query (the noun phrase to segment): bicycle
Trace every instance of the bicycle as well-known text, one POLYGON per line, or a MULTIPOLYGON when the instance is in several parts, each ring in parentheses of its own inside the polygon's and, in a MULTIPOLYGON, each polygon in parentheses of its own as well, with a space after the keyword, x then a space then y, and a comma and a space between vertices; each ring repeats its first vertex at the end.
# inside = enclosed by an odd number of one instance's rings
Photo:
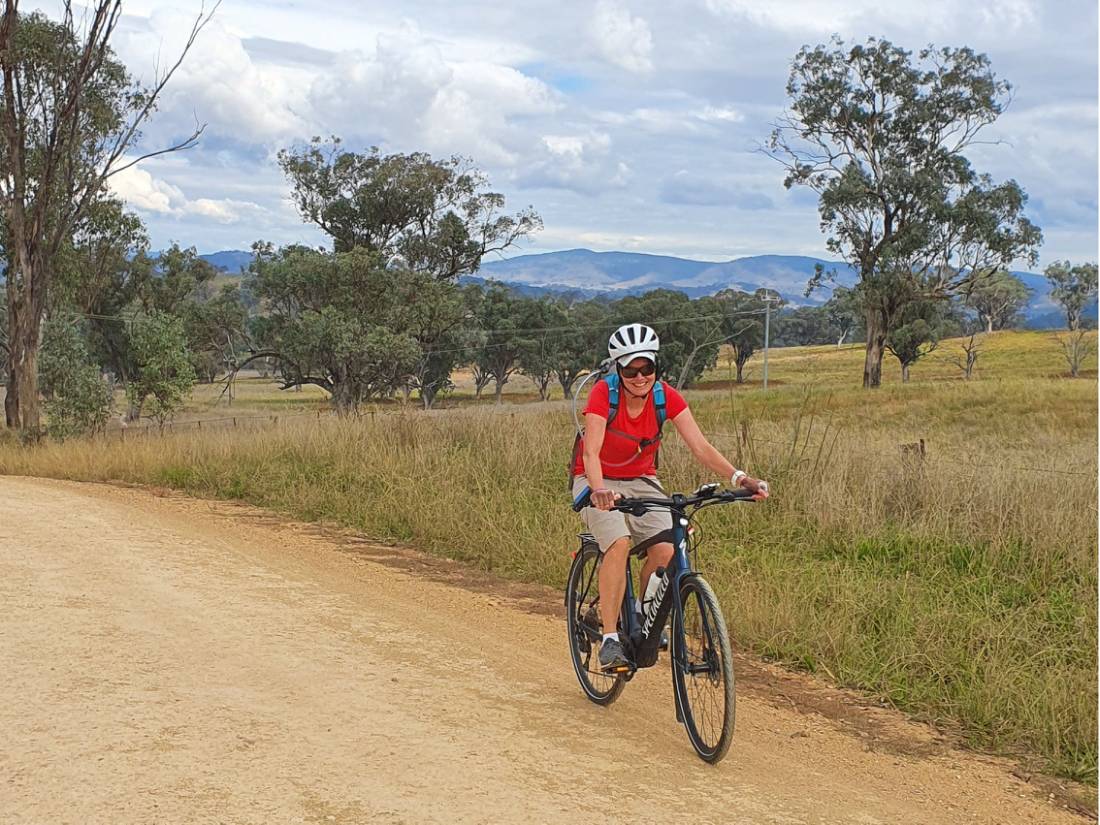
MULTIPOLYGON (((677 720, 684 725, 693 748, 704 761, 717 764, 727 753, 734 728, 735 692, 731 649, 723 615, 714 593, 700 574, 693 569, 689 549, 691 520, 699 510, 716 504, 757 500, 747 489, 718 491, 718 483, 705 484, 690 495, 674 494, 668 498, 618 498, 613 509, 637 516, 657 507, 671 510, 673 518, 672 539, 674 554, 668 567, 655 571, 661 580, 645 615, 634 613, 633 558, 640 546, 651 544, 653 539, 633 547, 628 558, 626 587, 616 631, 631 662, 608 673, 601 670, 597 654, 604 633, 599 611, 598 570, 603 555, 593 535, 581 533, 581 547, 573 556, 565 595, 571 659, 581 686, 589 700, 604 707, 615 701, 638 670, 652 666, 658 661, 665 621, 671 621, 669 642, 677 720)), ((572 504, 576 513, 590 505, 591 490, 586 489, 572 504)))

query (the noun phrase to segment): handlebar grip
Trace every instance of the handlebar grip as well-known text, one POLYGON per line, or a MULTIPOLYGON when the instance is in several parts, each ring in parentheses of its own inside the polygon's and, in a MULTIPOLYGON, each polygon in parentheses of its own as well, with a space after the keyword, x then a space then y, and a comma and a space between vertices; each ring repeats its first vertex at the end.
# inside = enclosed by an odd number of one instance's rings
POLYGON ((723 497, 733 500, 746 500, 751 499, 757 494, 743 487, 736 488, 738 489, 724 491, 723 497))

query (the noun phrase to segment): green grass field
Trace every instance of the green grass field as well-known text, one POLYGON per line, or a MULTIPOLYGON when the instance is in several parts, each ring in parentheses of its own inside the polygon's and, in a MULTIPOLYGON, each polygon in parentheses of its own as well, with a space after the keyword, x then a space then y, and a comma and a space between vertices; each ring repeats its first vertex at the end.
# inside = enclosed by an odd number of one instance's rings
MULTIPOLYGON (((1095 355, 1084 378, 1068 379, 1058 343, 1050 333, 998 333, 988 337, 971 382, 945 359, 959 343, 949 341, 913 369, 911 383, 900 383, 896 361, 884 364, 885 385, 876 391, 861 390, 862 347, 777 349, 770 354, 770 392, 760 389, 760 359, 753 359, 749 385, 733 385, 722 361, 688 397, 702 428, 738 465, 773 482, 774 496, 764 505, 730 507, 704 516, 699 562, 723 603, 736 645, 876 695, 914 715, 959 731, 977 746, 1018 756, 1054 773, 1095 783, 1097 758, 1097 394, 1095 355), (925 456, 903 447, 925 441, 925 456)), ((0 444, 0 472, 168 485, 199 495, 242 499, 302 518, 331 520, 380 539, 395 539, 517 579, 562 585, 579 526, 568 506, 564 468, 573 436, 568 403, 471 405, 462 382, 447 402, 460 408, 429 412, 390 403, 358 418, 317 417, 320 394, 273 392, 258 379, 239 391, 233 414, 268 416, 276 409, 304 414, 258 428, 194 427, 164 436, 97 439, 27 448, 0 444)), ((707 478, 673 434, 663 450, 662 471, 670 488, 685 489, 707 478)), ((199 388, 189 415, 228 414, 199 388)), ((527 399, 530 390, 517 381, 509 388, 508 401, 527 399)))

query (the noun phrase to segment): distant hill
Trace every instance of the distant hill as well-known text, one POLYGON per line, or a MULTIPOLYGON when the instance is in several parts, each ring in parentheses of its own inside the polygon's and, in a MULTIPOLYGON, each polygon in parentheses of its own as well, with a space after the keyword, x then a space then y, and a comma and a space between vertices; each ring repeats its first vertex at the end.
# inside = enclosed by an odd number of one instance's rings
MULTIPOLYGON (((595 252, 584 248, 484 262, 477 275, 462 278, 464 283, 480 283, 490 279, 503 282, 528 295, 552 294, 585 299, 602 295, 612 298, 662 288, 678 290, 693 298, 713 294, 728 287, 750 292, 762 286, 775 289, 793 306, 817 306, 829 300, 829 289, 817 290, 809 296, 804 296, 805 286, 818 264, 836 272, 839 285, 852 286, 857 280, 856 272, 846 264, 812 257, 776 255, 751 256, 723 262, 712 262, 640 253, 616 252, 595 252)), ((1050 286, 1045 277, 1037 273, 1014 271, 1013 275, 1021 279, 1033 292, 1025 314, 1025 325, 1035 329, 1058 327, 1064 325, 1064 316, 1050 297, 1050 286)), ((240 274, 252 261, 252 252, 229 250, 199 256, 228 274, 240 274)), ((1096 319, 1095 304, 1085 317, 1096 319)))
MULTIPOLYGON (((858 274, 846 264, 812 257, 773 255, 751 256, 724 262, 710 262, 638 253, 610 252, 599 253, 584 249, 522 256, 484 263, 477 276, 518 286, 528 294, 551 293, 578 293, 587 298, 602 294, 611 297, 640 293, 655 288, 677 289, 692 297, 709 295, 727 287, 749 291, 762 287, 774 288, 792 305, 819 305, 829 299, 829 289, 817 290, 809 296, 804 296, 805 286, 818 264, 836 272, 839 285, 853 286, 858 274)), ((1045 277, 1037 273, 1013 271, 1032 292, 1025 314, 1025 325, 1033 329, 1056 328, 1064 325, 1064 315, 1050 297, 1050 285, 1045 277)), ((1096 304, 1084 314, 1086 318, 1097 319, 1096 304)))
POLYGON ((754 256, 723 262, 712 262, 637 253, 576 250, 530 255, 483 263, 479 276, 509 283, 560 291, 577 290, 608 293, 633 294, 657 288, 676 289, 692 297, 707 296, 727 287, 751 292, 761 286, 774 289, 791 303, 797 305, 817 305, 828 299, 828 290, 818 291, 808 297, 804 295, 805 286, 818 264, 837 271, 837 282, 850 286, 856 282, 856 273, 845 264, 808 257, 774 255, 754 256))
POLYGON ((199 257, 221 270, 229 274, 238 274, 246 270, 251 263, 254 255, 249 251, 235 250, 227 250, 213 253, 200 255, 199 257))

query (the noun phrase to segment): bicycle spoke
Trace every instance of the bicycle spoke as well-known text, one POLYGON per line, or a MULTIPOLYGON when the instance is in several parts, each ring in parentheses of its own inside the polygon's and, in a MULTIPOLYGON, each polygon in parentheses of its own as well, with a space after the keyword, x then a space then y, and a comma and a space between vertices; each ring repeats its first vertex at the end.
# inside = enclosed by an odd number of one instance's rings
POLYGON ((696 580, 688 583, 682 593, 683 614, 681 618, 684 643, 683 660, 677 668, 675 675, 683 700, 686 726, 693 745, 701 756, 709 761, 717 761, 725 754, 732 733, 733 711, 733 682, 728 640, 716 600, 704 582, 696 580))
POLYGON ((585 546, 575 558, 570 574, 566 600, 572 659, 577 676, 588 698, 599 704, 610 704, 622 690, 623 683, 618 677, 605 674, 599 669, 598 652, 602 634, 602 624, 599 617, 598 552, 593 546, 585 546))

